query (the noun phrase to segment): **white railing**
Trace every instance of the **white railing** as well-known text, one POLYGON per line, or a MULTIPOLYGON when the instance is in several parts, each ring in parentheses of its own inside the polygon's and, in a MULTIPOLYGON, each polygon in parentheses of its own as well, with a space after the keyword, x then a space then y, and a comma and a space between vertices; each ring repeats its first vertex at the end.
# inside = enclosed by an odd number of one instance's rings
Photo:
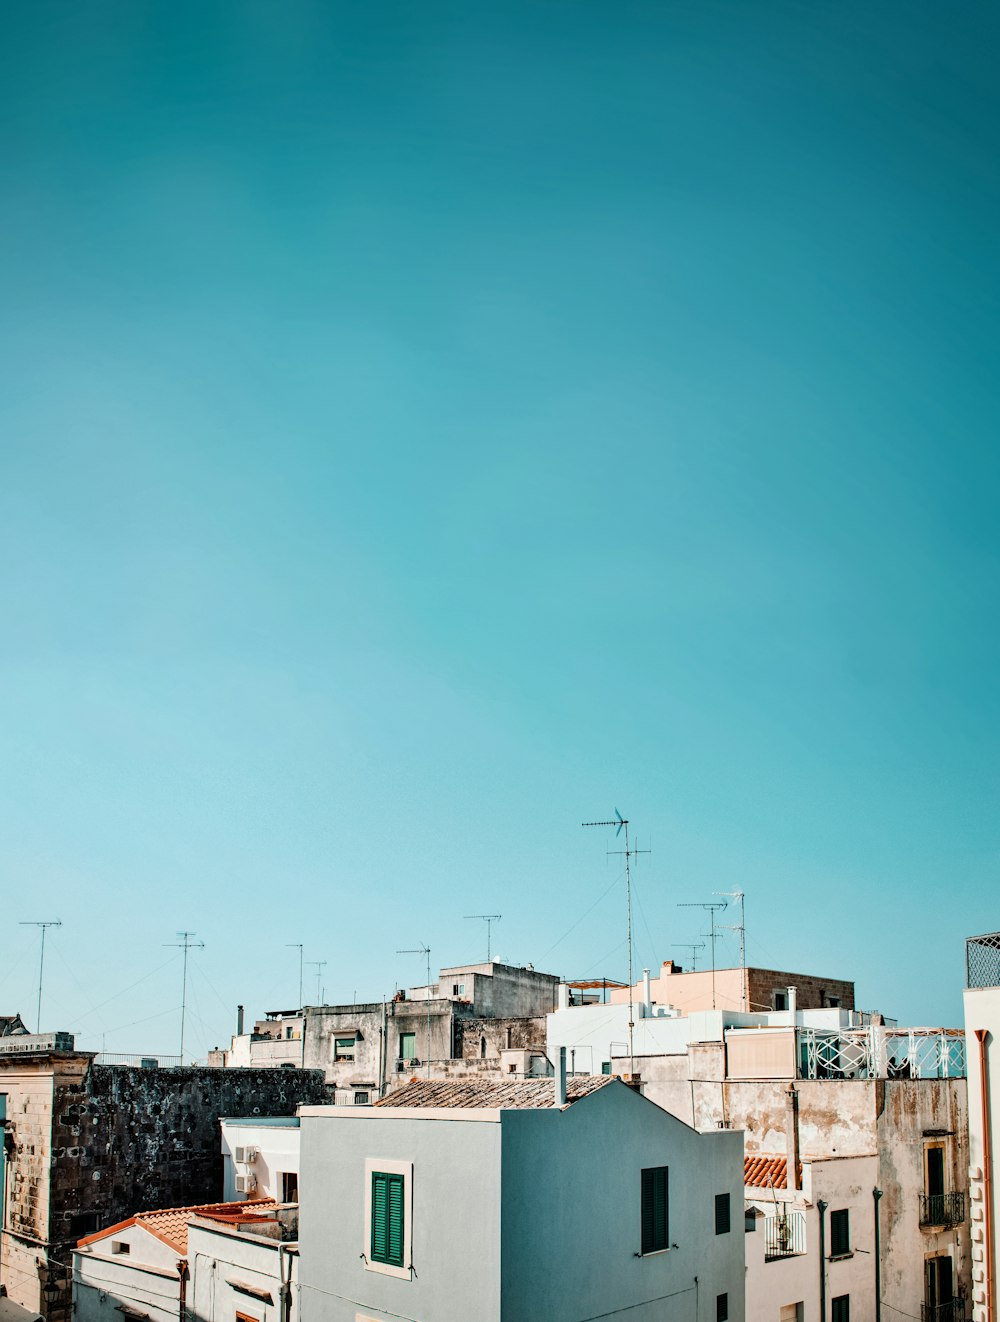
POLYGON ((867 1029, 832 1032, 809 1028, 797 1030, 798 1077, 808 1079, 868 1079, 872 1078, 925 1079, 961 1078, 966 1076, 965 1044, 964 1033, 959 1029, 921 1029, 901 1030, 874 1024, 867 1029))

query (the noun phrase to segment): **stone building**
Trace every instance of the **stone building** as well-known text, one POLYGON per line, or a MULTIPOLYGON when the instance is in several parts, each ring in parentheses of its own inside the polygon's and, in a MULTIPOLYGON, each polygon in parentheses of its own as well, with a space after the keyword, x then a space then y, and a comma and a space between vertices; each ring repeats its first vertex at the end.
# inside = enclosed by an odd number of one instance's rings
MULTIPOLYGON (((788 990, 791 985, 796 989, 798 1008, 803 1009, 840 1008, 850 1010, 855 1009, 855 989, 853 981, 811 974, 791 973, 755 967, 686 971, 672 960, 663 961, 660 973, 648 982, 653 1004, 672 1007, 684 1014, 717 1009, 730 1011, 757 1012, 781 1011, 789 1008, 788 990)), ((609 990, 610 1003, 625 1004, 630 998, 628 986, 609 990)), ((632 989, 632 1002, 638 1003, 646 993, 646 980, 639 980, 632 989)))
POLYGON ((92 1053, 77 1052, 69 1033, 0 1038, 0 1116, 4 1117, 5 1162, 0 1162, 3 1237, 0 1252, 0 1281, 12 1299, 59 1322, 68 1317, 70 1251, 80 1238, 147 1209, 218 1201, 222 1195, 223 1170, 218 1118, 225 1115, 293 1116, 299 1104, 323 1102, 327 1095, 321 1073, 301 1070, 223 1070, 193 1067, 165 1069, 97 1065, 92 1053))

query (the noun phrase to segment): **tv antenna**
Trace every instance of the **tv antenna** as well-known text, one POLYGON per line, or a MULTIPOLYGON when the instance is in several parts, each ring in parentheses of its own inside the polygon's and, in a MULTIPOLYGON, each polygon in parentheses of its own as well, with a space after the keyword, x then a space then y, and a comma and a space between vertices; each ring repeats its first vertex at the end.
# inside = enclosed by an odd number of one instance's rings
POLYGON ((41 1033, 41 1020, 42 986, 44 962, 44 953, 46 930, 51 927, 58 927, 62 925, 61 920, 45 920, 41 921, 26 921, 18 924, 23 925, 35 926, 41 929, 41 948, 39 972, 39 983, 36 1032, 41 1033))
POLYGON ((673 943, 675 947, 687 949, 691 951, 691 971, 697 971, 697 952, 705 949, 705 941, 694 943, 673 943))
POLYGON ((186 1004, 186 976, 188 953, 189 949, 204 949, 204 942, 190 940, 197 934, 191 931, 183 931, 176 933, 181 940, 175 943, 164 943, 170 946, 183 949, 183 962, 180 1046, 180 1062, 183 1067, 184 1061, 184 1047, 186 1004))
POLYGON ((493 923, 501 920, 502 915, 496 914, 478 914, 476 915, 466 915, 465 919, 480 919, 486 922, 487 926, 487 942, 488 946, 487 963, 491 963, 491 928, 493 923))
POLYGON ((676 907, 698 907, 710 912, 710 933, 704 935, 709 937, 711 943, 712 975, 712 1009, 716 1009, 716 987, 715 983, 716 961, 716 936, 715 913, 727 908, 728 904, 726 900, 709 902, 691 902, 681 903, 676 907))
POLYGON ((738 901, 740 908, 740 919, 739 924, 721 925, 722 929, 737 932, 740 937, 740 964, 742 975, 742 1007, 744 1011, 748 1011, 748 985, 746 973, 745 940, 745 912, 744 907, 745 897, 744 892, 737 890, 729 892, 713 892, 717 895, 738 901))
POLYGON ((582 827, 615 827, 616 838, 624 828, 625 834, 625 847, 623 851, 607 851, 624 855, 626 880, 628 965, 629 1003, 628 1042, 630 1062, 630 1073, 635 1074, 634 1059, 634 993, 633 978, 630 861, 632 857, 640 853, 649 853, 651 850, 640 850, 629 846, 628 821, 615 808, 615 820, 586 822, 582 823, 582 827))
POLYGON ((310 966, 316 968, 317 988, 317 1005, 322 1004, 321 983, 321 978, 322 970, 328 961, 324 960, 320 961, 314 960, 305 962, 310 966))
POLYGON ((427 980, 426 993, 427 1014, 426 1023, 426 1042, 425 1063, 428 1080, 430 1077, 430 1056, 431 1052, 430 1029, 431 1012, 430 1007, 430 993, 431 989, 430 978, 430 946, 423 943, 420 947, 396 951, 397 954, 423 954, 426 959, 427 980))
POLYGON ((286 948, 296 948, 299 952, 299 991, 298 1008, 301 1010, 303 1003, 303 943, 286 943, 286 948))

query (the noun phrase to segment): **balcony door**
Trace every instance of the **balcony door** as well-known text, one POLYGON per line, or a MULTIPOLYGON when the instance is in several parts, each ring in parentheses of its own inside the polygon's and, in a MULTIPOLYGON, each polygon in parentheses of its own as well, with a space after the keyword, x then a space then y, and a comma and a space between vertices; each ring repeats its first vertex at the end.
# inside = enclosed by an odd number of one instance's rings
POLYGON ((926 1299, 930 1317, 941 1316, 930 1310, 940 1310, 953 1301, 952 1260, 950 1256, 940 1256, 926 1260, 926 1299))

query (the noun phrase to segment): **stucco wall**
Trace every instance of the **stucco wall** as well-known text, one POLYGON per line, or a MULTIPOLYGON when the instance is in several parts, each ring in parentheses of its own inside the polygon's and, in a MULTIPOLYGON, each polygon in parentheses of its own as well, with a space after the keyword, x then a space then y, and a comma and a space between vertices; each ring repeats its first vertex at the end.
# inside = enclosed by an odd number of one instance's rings
POLYGON ((617 1082, 562 1110, 510 1110, 502 1113, 502 1320, 508 1322, 540 1317, 549 1322, 570 1322, 611 1313, 641 1322, 715 1321, 717 1294, 728 1293, 730 1322, 742 1322, 744 1277, 742 1139, 735 1133, 698 1134, 617 1082), (677 1247, 641 1258, 641 1170, 662 1164, 669 1168, 669 1240, 677 1247), (715 1235, 715 1194, 730 1195, 731 1227, 729 1234, 715 1235))
POLYGON ((975 1036, 975 1029, 987 1030, 986 1048, 987 1070, 987 1114, 991 1116, 991 1138, 993 1202, 994 1288, 1000 1287, 1000 1132, 1000 988, 968 989, 964 995, 968 1081, 970 1147, 969 1151, 971 1212, 973 1295, 974 1305, 973 1322, 985 1322, 985 1219, 990 1214, 986 1204, 984 1180, 984 1124, 979 1043, 975 1036))
POLYGON ((300 1134, 297 1122, 293 1120, 285 1124, 257 1124, 237 1119, 223 1119, 221 1125, 221 1148, 223 1159, 223 1202, 249 1198, 273 1197, 279 1202, 283 1200, 281 1173, 288 1172, 298 1174, 300 1170, 300 1134), (234 1178, 238 1172, 251 1172, 256 1180, 256 1188, 251 1193, 237 1192, 234 1178), (237 1166, 234 1155, 236 1148, 249 1146, 257 1149, 258 1155, 253 1163, 237 1166))
POLYGON ((355 1322, 356 1315, 377 1318, 418 1318, 425 1322, 499 1322, 500 1184, 500 1126, 488 1111, 473 1119, 413 1117, 372 1110, 356 1116, 349 1108, 328 1108, 318 1113, 308 1110, 302 1114, 302 1180, 300 1188, 300 1270, 303 1322, 355 1322), (413 1162, 412 1221, 414 1270, 410 1280, 369 1271, 360 1256, 368 1244, 364 1213, 366 1177, 365 1164, 367 1158, 413 1162))
POLYGON ((232 1322, 237 1312, 264 1322, 278 1322, 282 1318, 281 1299, 281 1256, 286 1260, 285 1274, 292 1284, 287 1322, 297 1322, 300 1315, 300 1292, 298 1288, 298 1254, 295 1246, 285 1245, 283 1253, 279 1242, 250 1234, 210 1228, 206 1221, 193 1222, 188 1231, 188 1259, 191 1275, 188 1290, 188 1322, 232 1322), (232 1287, 233 1280, 258 1288, 271 1296, 271 1302, 250 1296, 232 1287))

